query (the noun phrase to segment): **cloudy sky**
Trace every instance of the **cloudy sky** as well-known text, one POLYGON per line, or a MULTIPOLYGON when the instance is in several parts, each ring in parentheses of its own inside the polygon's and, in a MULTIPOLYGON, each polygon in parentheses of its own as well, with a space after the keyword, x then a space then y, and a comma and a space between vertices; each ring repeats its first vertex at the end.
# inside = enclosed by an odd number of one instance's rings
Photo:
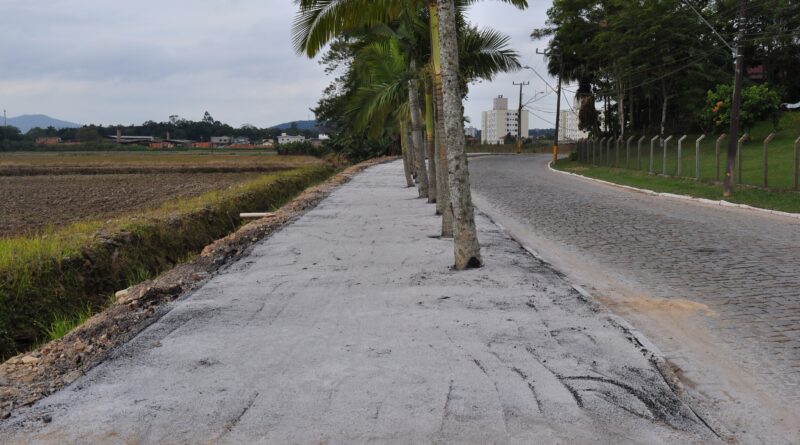
MULTIPOLYGON (((318 63, 296 55, 291 48, 288 34, 296 7, 291 0, 3 0, 0 20, 0 108, 7 108, 9 116, 40 113, 77 123, 118 124, 140 123, 150 119, 160 121, 173 114, 198 121, 207 109, 216 119, 237 126, 247 123, 266 127, 286 121, 314 118, 310 110, 329 80, 318 63)), ((521 53, 522 62, 545 74, 543 58, 534 51, 545 43, 530 41, 530 30, 543 25, 550 0, 529 0, 532 8, 523 12, 498 2, 482 2, 470 9, 469 20, 481 26, 491 26, 512 36, 512 46, 521 53)), ((479 127, 481 111, 491 107, 491 98, 501 93, 516 103, 519 89, 511 81, 531 81, 524 93, 529 97, 536 91, 546 91, 546 85, 530 70, 498 76, 495 80, 471 86, 465 114, 479 127)), ((530 128, 549 127, 556 97, 552 93, 534 104, 538 118, 533 118, 530 128)))

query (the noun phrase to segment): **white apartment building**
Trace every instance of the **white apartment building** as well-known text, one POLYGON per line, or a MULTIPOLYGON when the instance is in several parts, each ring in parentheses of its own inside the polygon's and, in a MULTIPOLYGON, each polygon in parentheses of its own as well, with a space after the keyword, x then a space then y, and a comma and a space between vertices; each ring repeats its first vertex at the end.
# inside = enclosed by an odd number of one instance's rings
MULTIPOLYGON (((517 110, 508 110, 508 99, 501 95, 493 99, 493 110, 482 112, 482 127, 481 142, 485 144, 503 144, 505 136, 510 134, 516 138, 518 121, 517 114, 517 110)), ((527 110, 523 109, 520 121, 523 137, 528 137, 528 124, 529 114, 527 110)))
POLYGON ((571 110, 568 106, 566 110, 562 109, 560 113, 559 128, 559 141, 564 142, 574 142, 588 137, 588 133, 579 129, 579 118, 577 113, 580 108, 580 101, 575 97, 571 110))
POLYGON ((465 128, 465 136, 474 138, 477 137, 478 132, 477 128, 470 126, 466 127, 465 128))

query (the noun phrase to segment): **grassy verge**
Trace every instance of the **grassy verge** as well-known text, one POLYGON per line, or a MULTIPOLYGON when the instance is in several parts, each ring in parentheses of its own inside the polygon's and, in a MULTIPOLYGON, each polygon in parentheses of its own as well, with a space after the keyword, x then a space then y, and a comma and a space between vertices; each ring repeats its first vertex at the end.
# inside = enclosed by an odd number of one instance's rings
POLYGON ((321 164, 263 176, 231 189, 213 191, 197 197, 173 200, 153 210, 108 221, 94 221, 82 222, 37 236, 0 239, 0 358, 4 358, 39 341, 60 335, 94 310, 104 307, 113 292, 167 269, 211 242, 235 230, 241 225, 240 212, 265 211, 277 209, 306 188, 327 178, 333 173, 333 169, 321 164))
MULTIPOLYGON (((743 185, 762 186, 764 175, 764 157, 763 142, 767 135, 775 130, 775 137, 768 147, 767 166, 769 187, 778 190, 787 190, 793 187, 794 142, 800 135, 800 113, 782 113, 778 129, 774 129, 771 123, 761 122, 749 130, 750 139, 742 145, 741 166, 737 163, 734 173, 735 181, 743 185)), ((682 135, 673 133, 673 137, 668 144, 665 158, 663 148, 654 143, 652 160, 653 172, 677 175, 680 161, 680 176, 694 178, 697 161, 696 143, 699 134, 689 134, 683 143, 680 160, 678 156, 678 141, 682 135)), ((621 143, 617 154, 616 143, 612 141, 609 154, 605 147, 596 149, 594 163, 598 165, 635 168, 640 164, 642 170, 648 170, 651 160, 650 139, 654 134, 648 134, 642 144, 640 153, 637 143, 642 133, 633 134, 629 153, 625 142, 621 143)), ((701 180, 714 181, 723 178, 729 139, 726 137, 721 140, 719 158, 716 151, 716 141, 719 135, 708 134, 700 143, 700 156, 699 163, 701 180)))
MULTIPOLYGON (((723 200, 721 184, 708 181, 650 175, 642 171, 605 167, 597 167, 573 161, 559 161, 555 168, 561 170, 611 182, 660 192, 678 194, 714 200, 723 200)), ((800 213, 800 194, 795 192, 774 190, 768 190, 752 187, 738 186, 733 197, 725 199, 730 202, 750 205, 755 207, 796 213, 800 213)))

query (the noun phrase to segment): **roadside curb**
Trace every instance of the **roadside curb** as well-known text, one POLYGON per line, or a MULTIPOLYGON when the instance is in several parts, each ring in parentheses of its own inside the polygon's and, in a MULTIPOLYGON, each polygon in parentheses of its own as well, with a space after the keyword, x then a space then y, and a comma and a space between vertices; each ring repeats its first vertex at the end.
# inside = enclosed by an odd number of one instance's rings
POLYGON ((648 195, 672 199, 696 202, 702 204, 732 208, 758 212, 781 216, 800 220, 800 213, 792 213, 760 208, 744 204, 737 204, 722 200, 718 201, 684 195, 669 193, 656 192, 652 190, 639 188, 589 177, 582 175, 555 169, 553 169, 551 160, 548 164, 548 170, 556 173, 578 177, 584 180, 599 183, 648 195))

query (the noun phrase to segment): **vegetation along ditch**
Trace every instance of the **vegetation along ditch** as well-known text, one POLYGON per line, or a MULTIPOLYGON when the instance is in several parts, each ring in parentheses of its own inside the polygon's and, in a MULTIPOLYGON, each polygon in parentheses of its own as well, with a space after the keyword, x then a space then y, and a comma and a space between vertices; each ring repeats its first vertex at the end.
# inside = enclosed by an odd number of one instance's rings
POLYGON ((196 197, 176 199, 148 211, 107 221, 80 222, 44 234, 0 239, 0 359, 5 359, 39 342, 59 336, 94 310, 98 310, 108 304, 114 292, 150 277, 190 257, 211 242, 237 229, 241 224, 240 212, 267 211, 278 208, 306 188, 331 176, 335 169, 328 165, 310 165, 282 172, 265 175, 229 189, 212 191, 196 197))

